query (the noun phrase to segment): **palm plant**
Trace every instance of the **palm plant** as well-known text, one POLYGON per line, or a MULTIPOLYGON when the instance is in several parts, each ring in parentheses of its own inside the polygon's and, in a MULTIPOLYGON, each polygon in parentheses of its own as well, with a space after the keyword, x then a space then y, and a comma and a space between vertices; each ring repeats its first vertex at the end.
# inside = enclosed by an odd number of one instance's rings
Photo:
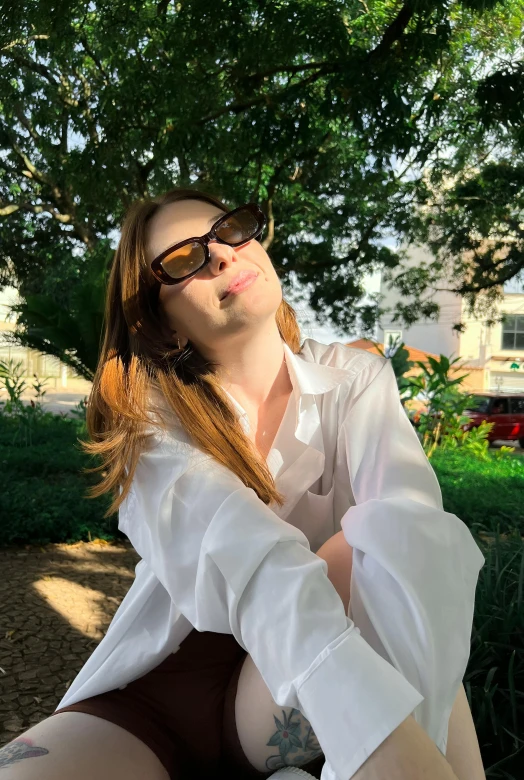
POLYGON ((103 326, 105 297, 108 270, 114 253, 107 245, 101 250, 91 254, 85 271, 70 294, 67 309, 60 305, 58 295, 36 294, 27 294, 20 303, 9 308, 18 317, 16 330, 5 335, 5 340, 10 343, 23 346, 57 358, 87 380, 92 381, 97 365, 103 326))
POLYGON ((373 343, 380 355, 389 359, 396 377, 398 387, 403 405, 410 396, 411 383, 409 378, 404 375, 413 367, 414 362, 409 359, 409 352, 404 343, 398 337, 393 341, 391 341, 384 352, 378 342, 373 343))

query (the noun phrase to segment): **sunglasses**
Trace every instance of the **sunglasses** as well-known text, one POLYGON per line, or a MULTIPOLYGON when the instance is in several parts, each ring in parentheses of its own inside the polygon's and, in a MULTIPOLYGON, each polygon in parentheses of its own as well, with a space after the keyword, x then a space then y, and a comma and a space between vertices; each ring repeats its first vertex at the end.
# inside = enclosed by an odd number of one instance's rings
POLYGON ((209 241, 214 240, 233 247, 238 247, 260 236, 266 224, 266 219, 258 204, 250 203, 232 210, 220 218, 204 236, 189 238, 168 248, 155 258, 151 265, 151 271, 157 280, 163 284, 171 285, 180 283, 194 275, 210 261, 209 241))

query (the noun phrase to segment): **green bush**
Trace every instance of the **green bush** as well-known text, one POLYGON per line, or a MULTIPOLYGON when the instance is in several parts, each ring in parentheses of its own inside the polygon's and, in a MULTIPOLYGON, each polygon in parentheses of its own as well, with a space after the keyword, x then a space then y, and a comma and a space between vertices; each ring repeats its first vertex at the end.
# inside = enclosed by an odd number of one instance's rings
POLYGON ((524 535, 524 457, 517 454, 500 458, 491 452, 484 458, 476 457, 472 454, 458 450, 441 450, 437 448, 434 452, 431 461, 441 487, 445 510, 455 514, 466 523, 473 533, 494 533, 499 529, 501 533, 506 533, 517 527, 524 535))
POLYGON ((503 538, 496 533, 492 541, 479 544, 487 560, 480 572, 476 595, 470 658, 464 679, 464 686, 469 699, 487 778, 516 780, 521 777, 524 760, 524 595, 524 541, 518 533, 514 532, 503 538))
POLYGON ((524 459, 518 455, 499 457, 495 451, 477 456, 470 452, 436 448, 431 460, 441 486, 445 510, 454 513, 468 525, 487 560, 480 572, 476 594, 470 658, 464 679, 464 684, 472 711, 487 778, 516 780, 520 776, 524 757, 524 742, 522 735, 524 720, 524 548, 524 459))
POLYGON ((82 451, 78 439, 86 433, 82 420, 47 414, 37 413, 31 421, 31 445, 27 445, 27 437, 24 433, 28 425, 27 417, 0 415, 0 545, 5 546, 25 543, 42 544, 53 542, 75 542, 97 537, 109 540, 122 537, 117 527, 117 514, 105 520, 104 515, 110 503, 110 497, 106 495, 95 499, 87 499, 86 494, 88 487, 99 480, 99 475, 82 473, 82 469, 93 466, 94 461, 82 451))

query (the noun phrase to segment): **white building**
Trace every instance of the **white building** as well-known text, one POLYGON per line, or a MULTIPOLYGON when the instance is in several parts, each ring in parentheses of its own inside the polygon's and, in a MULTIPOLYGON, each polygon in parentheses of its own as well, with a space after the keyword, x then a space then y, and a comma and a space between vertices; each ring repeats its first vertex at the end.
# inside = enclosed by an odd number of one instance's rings
MULTIPOLYGON (((504 297, 498 305, 499 314, 505 314, 505 321, 489 327, 484 320, 469 316, 466 312, 466 305, 461 296, 445 291, 435 293, 433 298, 440 306, 439 320, 422 320, 407 328, 392 321, 392 310, 380 317, 377 339, 385 344, 398 335, 406 344, 437 355, 443 354, 450 358, 459 357, 469 366, 478 368, 476 381, 478 389, 500 391, 524 391, 524 284, 512 282, 504 286, 504 297), (463 333, 452 329, 453 323, 463 323, 466 327, 463 333)), ((394 309, 395 303, 401 300, 400 292, 381 281, 380 292, 385 296, 380 303, 381 308, 394 309)), ((417 265, 430 262, 432 257, 425 249, 415 247, 410 249, 407 264, 417 265)), ((402 300, 404 305, 410 301, 402 300)))

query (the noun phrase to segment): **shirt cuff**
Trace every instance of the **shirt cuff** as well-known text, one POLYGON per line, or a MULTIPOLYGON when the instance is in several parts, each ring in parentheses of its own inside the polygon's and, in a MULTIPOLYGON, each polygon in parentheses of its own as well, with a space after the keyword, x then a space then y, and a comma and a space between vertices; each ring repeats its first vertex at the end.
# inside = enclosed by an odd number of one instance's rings
POLYGON ((424 698, 395 668, 378 654, 360 635, 359 629, 354 625, 326 647, 306 672, 296 680, 296 689, 301 711, 310 722, 325 756, 326 764, 320 780, 349 780, 377 748, 413 711, 424 698))

